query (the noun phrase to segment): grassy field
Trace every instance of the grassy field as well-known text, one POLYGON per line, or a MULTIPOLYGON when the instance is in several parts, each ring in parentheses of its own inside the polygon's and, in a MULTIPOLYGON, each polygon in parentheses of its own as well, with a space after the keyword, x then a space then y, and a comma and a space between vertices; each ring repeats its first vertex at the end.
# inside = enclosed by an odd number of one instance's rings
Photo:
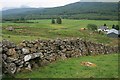
POLYGON ((42 67, 37 69, 35 69, 31 72, 26 72, 17 74, 16 77, 17 78, 118 78, 118 54, 112 54, 108 55, 104 55, 92 56, 87 56, 76 58, 72 58, 65 60, 60 60, 50 64, 47 66, 42 67), (87 67, 80 64, 83 61, 88 61, 96 64, 98 66, 94 67, 87 67))
MULTIPOLYGON (((88 41, 89 40, 93 42, 102 43, 113 46, 114 45, 118 45, 118 39, 115 39, 107 37, 105 34, 101 34, 95 33, 91 31, 87 30, 80 31, 80 28, 86 28, 88 24, 96 24, 98 27, 103 25, 105 22, 110 29, 114 23, 114 25, 118 24, 118 22, 117 21, 93 20, 71 20, 63 19, 62 24, 51 24, 51 20, 28 20, 35 23, 15 23, 7 22, 2 24, 2 35, 1 33, 2 37, 1 39, 7 39, 11 41, 16 43, 20 43, 23 40, 28 40, 43 39, 47 39, 66 38, 75 38, 77 37, 82 38, 88 41), (16 29, 13 31, 9 31, 5 29, 8 27, 9 27, 11 26, 16 29)), ((118 76, 118 55, 116 54, 111 54, 109 55, 90 56, 81 57, 77 58, 73 58, 66 60, 60 60, 50 64, 50 65, 33 70, 32 72, 20 73, 15 76, 18 78, 87 78, 91 77, 100 78, 117 78, 118 76), (88 61, 96 64, 98 66, 94 67, 86 67, 79 64, 83 61, 88 61)))
POLYGON ((118 42, 117 44, 117 39, 114 39, 106 37, 106 35, 98 34, 99 33, 94 33, 90 31, 86 30, 84 31, 80 31, 80 28, 86 28, 88 24, 96 24, 98 27, 104 24, 104 23, 108 24, 106 25, 111 28, 113 24, 118 24, 118 22, 116 21, 112 21, 96 20, 70 20, 64 19, 62 24, 51 24, 51 20, 30 20, 28 21, 34 22, 36 23, 12 23, 6 22, 8 23, 3 23, 2 32, 3 33, 2 35, 3 39, 7 39, 16 43, 18 43, 22 41, 23 40, 34 40, 39 38, 40 39, 48 39, 65 38, 72 38, 70 37, 74 38, 78 37, 88 40, 95 42, 108 44, 111 45, 116 44, 117 46, 118 42), (13 31, 8 31, 7 32, 6 27, 10 27, 8 26, 12 26, 16 29, 13 31))

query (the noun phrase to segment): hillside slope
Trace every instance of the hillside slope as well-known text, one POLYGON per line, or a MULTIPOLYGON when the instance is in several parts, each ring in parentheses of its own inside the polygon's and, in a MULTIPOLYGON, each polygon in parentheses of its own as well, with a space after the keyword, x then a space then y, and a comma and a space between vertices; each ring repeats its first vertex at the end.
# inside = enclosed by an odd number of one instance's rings
POLYGON ((113 20, 117 19, 118 15, 117 16, 118 10, 118 3, 116 2, 78 2, 74 3, 63 6, 51 8, 46 8, 42 9, 38 8, 20 9, 9 10, 3 11, 3 19, 9 19, 16 18, 25 17, 27 19, 39 19, 48 18, 60 16, 64 18, 80 19, 109 19, 113 20))

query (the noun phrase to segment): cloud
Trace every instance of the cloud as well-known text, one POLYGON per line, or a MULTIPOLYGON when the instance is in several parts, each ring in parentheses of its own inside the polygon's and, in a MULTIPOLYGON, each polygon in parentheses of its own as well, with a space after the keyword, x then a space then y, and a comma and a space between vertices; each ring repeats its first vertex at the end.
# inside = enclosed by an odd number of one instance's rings
POLYGON ((0 0, 0 3, 2 3, 2 7, 19 7, 23 5, 34 7, 50 7, 63 6, 63 5, 75 2, 79 1, 81 0, 0 0))
POLYGON ((119 2, 119 0, 81 0, 81 2, 119 2))
POLYGON ((0 0, 0 8, 9 7, 7 8, 12 7, 19 7, 24 6, 37 7, 51 7, 62 6, 70 3, 79 2, 77 1, 86 2, 117 2, 120 0, 0 0))

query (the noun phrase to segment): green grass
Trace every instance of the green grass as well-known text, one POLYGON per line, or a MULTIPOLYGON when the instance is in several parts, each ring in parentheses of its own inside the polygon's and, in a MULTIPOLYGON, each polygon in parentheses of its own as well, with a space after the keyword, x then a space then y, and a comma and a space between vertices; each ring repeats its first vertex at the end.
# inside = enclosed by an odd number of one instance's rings
MULTIPOLYGON (((16 43, 20 43, 23 40, 34 40, 39 38, 40 39, 47 39, 66 38, 74 38, 78 37, 82 38, 86 40, 89 40, 93 42, 102 43, 110 45, 118 45, 118 40, 116 39, 110 38, 105 35, 94 33, 93 32, 88 30, 82 31, 80 31, 80 28, 86 28, 88 24, 95 24, 98 26, 102 26, 105 22, 109 28, 111 28, 113 24, 118 24, 118 21, 99 20, 70 20, 64 19, 62 24, 51 24, 51 20, 31 20, 29 21, 36 22, 38 23, 9 23, 9 22, 1 24, 3 25, 2 30, 2 38, 0 38, 0 40, 3 39, 7 39, 11 41, 16 43), (15 31, 7 31, 5 28, 9 26, 13 26, 15 29, 16 27, 15 31)), ((81 57, 77 58, 73 58, 66 60, 60 60, 50 64, 50 65, 43 67, 38 68, 34 70, 33 71, 33 72, 24 73, 20 73, 15 76, 18 78, 58 78, 87 78, 91 77, 100 78, 107 78, 118 77, 118 55, 114 54, 110 54, 110 55, 89 56, 81 57), (96 67, 88 67, 82 66, 79 64, 83 61, 89 61, 94 63, 98 66, 96 67)))
POLYGON ((118 54, 111 54, 109 55, 105 55, 91 56, 87 56, 76 58, 72 58, 64 60, 60 60, 50 64, 47 66, 42 67, 35 69, 31 72, 23 72, 16 75, 16 78, 91 78, 89 77, 96 78, 118 78, 118 54), (88 61, 96 64, 98 66, 94 67, 88 67, 80 65, 80 63, 83 61, 88 61))
POLYGON ((3 32, 2 30, 3 36, 2 34, 3 38, 4 38, 14 42, 17 43, 21 42, 24 39, 31 40, 40 38, 41 39, 48 39, 65 38, 72 38, 70 37, 74 38, 78 37, 88 40, 95 42, 107 44, 112 45, 117 45, 118 43, 117 44, 117 39, 108 38, 106 35, 104 35, 96 33, 92 33, 92 32, 87 30, 85 31, 80 31, 80 28, 86 28, 88 24, 97 24, 95 25, 100 26, 104 24, 105 23, 111 28, 113 24, 118 24, 118 22, 116 21, 94 20, 71 20, 63 19, 62 24, 51 24, 51 20, 30 20, 28 21, 36 22, 38 23, 8 23, 10 22, 6 23, 3 23, 3 32), (16 28, 20 27, 18 28, 20 29, 14 29, 16 30, 11 32, 6 30, 5 28, 9 26, 12 26, 16 28))

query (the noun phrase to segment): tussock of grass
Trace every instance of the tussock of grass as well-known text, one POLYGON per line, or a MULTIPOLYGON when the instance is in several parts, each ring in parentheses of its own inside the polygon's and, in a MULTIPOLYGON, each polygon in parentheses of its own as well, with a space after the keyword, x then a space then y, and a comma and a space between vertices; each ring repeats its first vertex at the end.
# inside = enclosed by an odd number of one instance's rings
POLYGON ((118 54, 109 54, 111 55, 106 55, 90 56, 86 56, 77 58, 73 58, 64 60, 60 60, 50 64, 47 66, 41 67, 33 70, 32 72, 20 73, 15 76, 18 78, 91 78, 89 77, 96 78, 118 78, 118 54), (96 67, 88 67, 80 65, 80 63, 83 61, 88 61, 93 63, 97 65, 96 67))

